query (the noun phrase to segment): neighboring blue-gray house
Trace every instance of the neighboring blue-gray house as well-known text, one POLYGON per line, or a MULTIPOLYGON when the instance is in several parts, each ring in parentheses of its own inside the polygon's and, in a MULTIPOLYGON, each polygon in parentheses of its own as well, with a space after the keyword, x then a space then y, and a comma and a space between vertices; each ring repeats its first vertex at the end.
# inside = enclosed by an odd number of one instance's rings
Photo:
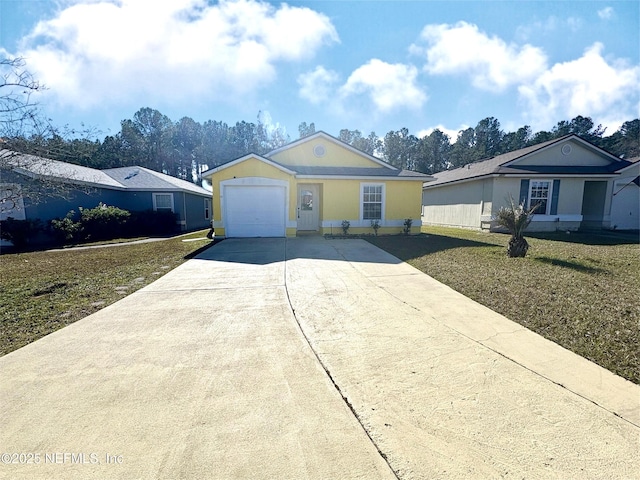
POLYGON ((142 167, 134 166, 100 170, 29 155, 20 155, 2 149, 0 156, 4 168, 0 169, 0 220, 10 217, 17 219, 39 219, 45 222, 55 218, 62 218, 71 210, 77 211, 78 207, 93 208, 102 203, 131 211, 170 211, 176 214, 178 223, 183 231, 211 227, 211 192, 192 183, 142 167), (43 188, 52 187, 58 194, 50 195, 41 195, 37 202, 30 201, 27 188, 24 197, 21 193, 22 185, 40 179, 43 188))

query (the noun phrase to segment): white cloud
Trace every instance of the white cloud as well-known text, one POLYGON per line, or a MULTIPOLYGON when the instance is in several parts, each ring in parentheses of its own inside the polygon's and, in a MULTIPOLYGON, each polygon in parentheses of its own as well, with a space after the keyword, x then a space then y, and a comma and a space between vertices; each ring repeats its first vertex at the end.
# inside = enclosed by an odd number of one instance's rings
POLYGON ((614 9, 610 6, 609 6, 597 11, 597 13, 600 19, 607 20, 611 19, 614 15, 614 9))
POLYGON ((213 5, 205 0, 105 0, 78 2, 61 10, 54 18, 40 22, 23 42, 18 55, 26 58, 30 69, 62 104, 87 107, 114 100, 135 98, 140 95, 179 100, 186 97, 225 98, 248 92, 274 80, 278 62, 293 62, 312 57, 324 45, 339 41, 337 32, 327 17, 308 8, 292 7, 285 4, 277 7, 260 0, 223 0, 213 5))
POLYGON ((426 57, 425 71, 433 75, 461 74, 470 76, 475 87, 486 90, 503 90, 512 85, 517 85, 537 77, 547 67, 547 57, 541 49, 527 44, 521 46, 510 44, 495 36, 491 37, 480 31, 476 25, 463 22, 452 25, 426 25, 421 34, 421 44, 414 44, 409 48, 412 53, 426 57))
POLYGON ((456 142, 459 131, 468 129, 470 125, 461 124, 459 128, 455 129, 450 129, 446 127, 441 124, 439 125, 418 131, 416 136, 419 138, 423 138, 430 135, 433 131, 437 129, 449 136, 451 145, 456 142))
POLYGON ((354 96, 363 95, 368 96, 379 112, 387 112, 399 108, 420 109, 427 99, 427 95, 417 84, 418 69, 414 66, 402 64, 390 64, 378 59, 373 59, 352 72, 346 82, 339 90, 340 96, 344 99, 354 96))
POLYGON ((331 99, 336 85, 339 80, 339 76, 336 72, 326 69, 322 66, 318 66, 312 71, 299 75, 297 81, 300 86, 299 95, 313 104, 317 105, 331 99))
POLYGON ((521 85, 518 90, 527 108, 526 117, 530 119, 534 128, 548 128, 560 118, 572 118, 578 115, 591 116, 596 122, 611 126, 621 123, 623 118, 636 115, 640 90, 640 66, 631 66, 622 61, 607 62, 602 56, 603 44, 596 43, 584 51, 583 57, 568 62, 558 63, 543 73, 533 82, 521 85))

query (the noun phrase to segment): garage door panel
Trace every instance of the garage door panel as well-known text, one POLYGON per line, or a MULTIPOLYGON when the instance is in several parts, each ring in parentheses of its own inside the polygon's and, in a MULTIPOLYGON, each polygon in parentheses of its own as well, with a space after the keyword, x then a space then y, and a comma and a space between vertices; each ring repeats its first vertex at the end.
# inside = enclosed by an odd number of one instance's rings
POLYGON ((225 231, 227 237, 280 237, 285 235, 285 188, 280 186, 225 186, 224 194, 225 200, 225 231))

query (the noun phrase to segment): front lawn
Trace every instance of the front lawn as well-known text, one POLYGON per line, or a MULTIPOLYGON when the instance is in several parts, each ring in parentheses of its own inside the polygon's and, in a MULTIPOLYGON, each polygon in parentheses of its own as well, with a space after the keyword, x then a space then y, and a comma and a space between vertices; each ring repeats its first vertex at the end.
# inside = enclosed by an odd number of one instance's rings
POLYGON ((397 236, 367 238, 374 244, 467 296, 574 352, 640 385, 640 251, 637 235, 565 233, 526 236, 531 246, 527 258, 507 258, 505 252, 509 235, 451 228, 428 228, 422 235, 409 237, 397 236))
POLYGON ((91 249, 7 254, 0 256, 0 355, 4 355, 88 315, 147 285, 183 262, 198 250, 210 244, 208 239, 185 242, 181 240, 205 237, 208 229, 188 235, 156 242, 131 245, 125 245, 91 249))

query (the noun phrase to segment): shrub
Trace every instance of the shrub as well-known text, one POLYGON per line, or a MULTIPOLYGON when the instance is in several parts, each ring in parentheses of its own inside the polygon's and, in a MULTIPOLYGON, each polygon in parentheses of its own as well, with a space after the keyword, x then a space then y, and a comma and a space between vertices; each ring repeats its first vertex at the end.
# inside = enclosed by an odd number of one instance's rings
POLYGON ((177 214, 170 212, 144 211, 132 212, 100 203, 97 207, 90 209, 79 208, 79 214, 72 210, 62 219, 55 219, 50 222, 52 231, 59 242, 81 242, 91 240, 106 240, 123 237, 168 234, 176 232, 178 228, 176 222, 177 214))
POLYGON ((78 221, 73 220, 77 217, 76 211, 72 210, 62 219, 53 219, 50 223, 51 229, 55 239, 60 243, 81 240, 82 224, 78 221))
POLYGON ((532 220, 534 212, 538 206, 537 204, 527 210, 523 204, 516 205, 512 196, 508 196, 509 206, 500 208, 494 218, 497 224, 507 229, 511 236, 507 249, 507 257, 525 257, 529 247, 529 245, 523 235, 525 230, 532 220))
POLYGON ((376 237, 378 234, 378 230, 380 227, 380 225, 379 220, 371 220, 371 227, 374 231, 376 237))
POLYGON ((412 223, 412 219, 410 218, 408 218, 404 220, 404 221, 403 233, 408 236, 411 230, 412 223))
POLYGON ((103 240, 113 238, 117 238, 125 234, 125 226, 131 215, 129 211, 100 203, 97 207, 90 209, 79 208, 81 217, 80 221, 85 239, 88 240, 103 240))
POLYGON ((343 233, 344 237, 348 235, 348 231, 350 227, 350 222, 347 220, 343 220, 341 226, 343 233))
POLYGON ((12 217, 10 217, 0 222, 0 238, 12 242, 14 247, 18 249, 24 248, 37 234, 43 230, 43 226, 41 221, 28 219, 24 220, 17 220, 12 217))

